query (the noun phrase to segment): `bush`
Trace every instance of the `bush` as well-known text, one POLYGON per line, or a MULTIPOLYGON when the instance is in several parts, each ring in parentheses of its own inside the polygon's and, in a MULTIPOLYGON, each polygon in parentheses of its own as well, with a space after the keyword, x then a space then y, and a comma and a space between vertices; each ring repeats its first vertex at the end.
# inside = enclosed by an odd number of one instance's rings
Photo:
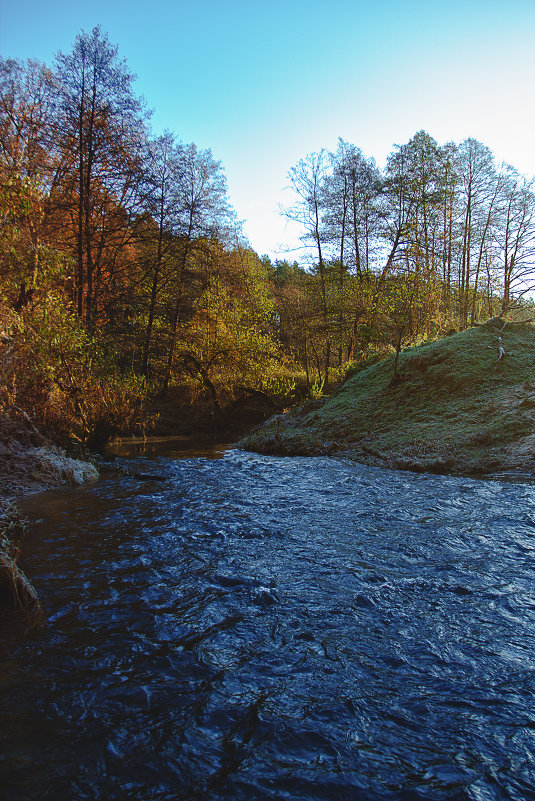
POLYGON ((130 375, 122 376, 116 368, 114 354, 105 353, 85 333, 77 317, 57 297, 40 307, 27 309, 20 315, 10 311, 5 304, 0 304, 0 320, 9 321, 9 330, 0 346, 0 412, 13 417, 25 413, 37 428, 56 441, 77 441, 91 446, 99 445, 119 433, 144 428, 147 424, 144 406, 145 394, 142 380, 130 375))

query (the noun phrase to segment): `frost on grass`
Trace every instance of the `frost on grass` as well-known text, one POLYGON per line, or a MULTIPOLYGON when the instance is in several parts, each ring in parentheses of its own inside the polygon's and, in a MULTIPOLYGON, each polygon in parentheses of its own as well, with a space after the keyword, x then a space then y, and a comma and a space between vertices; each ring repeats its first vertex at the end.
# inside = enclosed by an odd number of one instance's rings
POLYGON ((0 503, 0 608, 17 609, 34 609, 38 607, 37 595, 32 585, 17 564, 17 559, 20 553, 20 543, 27 527, 27 523, 14 504, 8 502, 0 503))
POLYGON ((80 485, 98 479, 99 474, 94 465, 68 457, 61 449, 53 447, 30 448, 28 454, 35 463, 34 476, 37 480, 42 480, 47 483, 60 484, 80 485))

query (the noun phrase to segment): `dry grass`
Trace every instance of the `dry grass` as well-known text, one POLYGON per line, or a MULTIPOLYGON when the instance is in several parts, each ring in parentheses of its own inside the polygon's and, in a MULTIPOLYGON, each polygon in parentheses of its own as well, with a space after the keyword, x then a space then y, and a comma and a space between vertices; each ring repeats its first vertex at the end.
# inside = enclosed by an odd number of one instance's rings
POLYGON ((0 505, 0 606, 9 609, 36 609, 38 605, 37 595, 32 585, 17 565, 17 560, 19 556, 21 540, 27 528, 27 521, 19 512, 15 504, 3 501, 0 505))

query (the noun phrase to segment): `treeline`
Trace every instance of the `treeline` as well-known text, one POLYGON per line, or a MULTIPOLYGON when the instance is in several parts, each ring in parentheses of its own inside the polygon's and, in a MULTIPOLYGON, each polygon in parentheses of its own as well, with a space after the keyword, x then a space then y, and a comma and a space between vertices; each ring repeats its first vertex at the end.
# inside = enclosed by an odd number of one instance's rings
POLYGON ((224 170, 210 152, 182 142, 172 133, 152 137, 145 103, 133 93, 133 76, 99 27, 78 36, 71 53, 58 55, 52 69, 35 61, 0 60, 0 412, 25 416, 43 430, 89 442, 142 424, 147 399, 174 396, 191 405, 203 404, 216 422, 254 397, 273 407, 296 399, 298 394, 318 394, 343 375, 347 364, 377 350, 391 349, 508 311, 529 287, 534 251, 534 198, 531 186, 510 167, 496 168, 489 150, 473 140, 440 148, 424 131, 393 152, 383 173, 355 147, 340 141, 337 152, 313 154, 302 161, 289 174, 298 202, 286 212, 302 224, 305 245, 313 247, 311 264, 273 263, 258 256, 244 240, 228 198, 224 170))
POLYGON ((319 380, 328 384, 330 370, 365 353, 369 347, 389 343, 398 353, 402 346, 430 336, 443 335, 528 304, 527 296, 535 280, 535 197, 533 184, 508 165, 496 166, 490 149, 473 139, 441 146, 428 134, 421 130, 407 144, 395 147, 382 171, 354 145, 339 140, 336 152, 323 151, 306 156, 289 173, 297 201, 285 213, 302 226, 304 244, 310 250, 315 280, 316 326, 301 325, 299 334, 295 331, 300 309, 289 310, 292 300, 287 280, 284 309, 288 322, 288 342, 298 337, 300 357, 304 364, 312 357, 319 380))
POLYGON ((85 441, 132 425, 140 419, 146 396, 165 395, 178 384, 191 402, 206 397, 213 413, 243 396, 264 392, 267 398, 285 379, 287 362, 274 329, 275 300, 269 288, 270 267, 244 243, 228 200, 225 173, 210 151, 180 142, 171 132, 152 139, 143 101, 133 93, 133 77, 105 34, 98 28, 78 36, 71 54, 59 54, 52 69, 36 62, 0 61, 0 313, 2 385, 0 399, 2 410, 22 410, 41 426, 85 441))

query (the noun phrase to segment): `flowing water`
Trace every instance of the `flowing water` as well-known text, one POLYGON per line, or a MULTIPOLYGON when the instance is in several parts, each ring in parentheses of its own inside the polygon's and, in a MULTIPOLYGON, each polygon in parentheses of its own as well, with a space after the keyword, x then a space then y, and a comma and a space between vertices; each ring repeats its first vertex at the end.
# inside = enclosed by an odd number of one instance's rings
POLYGON ((485 481, 387 471, 329 458, 275 458, 229 450, 191 455, 169 448, 128 459, 134 477, 116 473, 89 487, 43 493, 25 501, 25 511, 36 521, 26 543, 25 567, 41 596, 47 624, 25 634, 4 633, 1 660, 0 797, 15 800, 263 801, 269 799, 344 801, 472 799, 535 799, 535 486, 528 482, 485 481))

